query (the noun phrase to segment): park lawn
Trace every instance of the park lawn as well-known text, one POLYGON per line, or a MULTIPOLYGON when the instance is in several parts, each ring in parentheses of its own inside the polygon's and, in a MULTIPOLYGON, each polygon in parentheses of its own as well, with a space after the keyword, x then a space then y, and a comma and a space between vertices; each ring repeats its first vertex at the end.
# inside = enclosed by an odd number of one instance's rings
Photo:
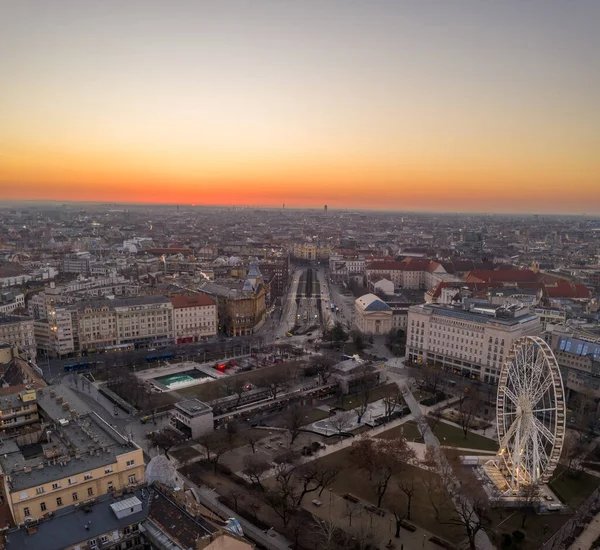
MULTIPOLYGON (((397 481, 403 479, 413 479, 416 486, 411 503, 411 522, 455 544, 462 542, 465 538, 465 533, 460 527, 441 523, 436 520, 434 510, 429 500, 427 489, 422 477, 438 475, 431 472, 406 464, 406 469, 392 478, 382 502, 382 508, 392 513, 395 508, 400 514, 405 514, 407 501, 405 494, 398 488, 397 481)), ((318 459, 321 463, 335 465, 342 468, 332 486, 333 492, 340 496, 348 492, 364 501, 377 505, 377 498, 367 475, 353 464, 350 458, 350 449, 347 448, 318 459)), ((446 518, 453 509, 452 504, 446 504, 451 508, 446 508, 445 513, 446 518)))
POLYGON ((181 448, 169 453, 175 459, 182 464, 192 461, 198 460, 204 456, 201 452, 193 447, 189 446, 181 448))
POLYGON ((319 409, 312 409, 307 412, 303 421, 304 426, 329 417, 329 412, 319 409))
MULTIPOLYGON (((441 445, 466 448, 477 450, 498 451, 498 444, 495 440, 470 432, 468 433, 466 439, 462 429, 444 422, 440 421, 433 430, 441 445)), ((431 426, 433 420, 427 419, 431 426)))
POLYGON ((385 439, 393 439, 401 436, 405 437, 409 441, 413 441, 422 442, 422 439, 416 423, 412 421, 408 421, 400 425, 385 431, 375 437, 385 439))
POLYGON ((235 377, 236 380, 241 380, 247 383, 251 383, 260 388, 260 380, 264 378, 267 374, 272 372, 272 369, 286 369, 295 370, 304 365, 304 361, 292 361, 290 362, 277 364, 275 365, 233 375, 210 382, 199 384, 176 390, 177 393, 187 398, 196 398, 202 401, 211 401, 229 395, 227 387, 229 380, 235 377))
POLYGON ((550 488, 562 502, 574 508, 580 506, 592 493, 597 488, 600 483, 600 478, 585 472, 573 472, 561 466, 556 469, 552 478, 549 483, 550 488))
MULTIPOLYGON (((376 387, 369 391, 368 402, 369 403, 383 399, 386 396, 398 391, 398 387, 396 383, 392 383, 376 387)), ((362 400, 362 394, 349 394, 344 397, 340 406, 346 410, 350 410, 356 408, 362 400)))
POLYGON ((524 529, 521 527, 523 519, 522 514, 517 510, 497 508, 493 508, 489 510, 487 516, 491 523, 485 525, 485 530, 497 548, 501 548, 502 536, 505 533, 510 535, 517 530, 523 532, 525 538, 519 546, 512 545, 511 548, 522 548, 520 549, 538 548, 556 532, 560 529, 565 522, 569 519, 570 515, 565 514, 539 515, 534 514, 527 516, 524 529))

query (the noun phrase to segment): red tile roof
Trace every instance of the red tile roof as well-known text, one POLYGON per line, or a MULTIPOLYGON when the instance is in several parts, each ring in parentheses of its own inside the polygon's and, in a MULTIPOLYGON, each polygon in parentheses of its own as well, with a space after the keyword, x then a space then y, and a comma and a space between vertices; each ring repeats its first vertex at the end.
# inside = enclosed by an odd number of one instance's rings
POLYGON ((183 308, 190 307, 207 306, 216 305, 215 301, 206 294, 195 294, 193 295, 181 295, 173 296, 169 298, 174 308, 183 308))

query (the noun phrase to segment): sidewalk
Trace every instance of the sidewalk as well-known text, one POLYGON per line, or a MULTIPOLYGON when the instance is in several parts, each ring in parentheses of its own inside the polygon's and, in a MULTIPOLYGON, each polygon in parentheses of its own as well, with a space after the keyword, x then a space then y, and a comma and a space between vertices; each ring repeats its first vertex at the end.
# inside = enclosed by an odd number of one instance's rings
POLYGON ((574 541, 569 548, 569 550, 592 550, 592 546, 597 538, 600 537, 600 512, 592 520, 581 534, 574 541))

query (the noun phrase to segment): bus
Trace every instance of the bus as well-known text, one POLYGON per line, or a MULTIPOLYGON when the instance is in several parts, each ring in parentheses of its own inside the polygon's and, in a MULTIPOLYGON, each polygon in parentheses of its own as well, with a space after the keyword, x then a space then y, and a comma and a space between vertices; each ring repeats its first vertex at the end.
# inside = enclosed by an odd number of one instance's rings
POLYGON ((164 353, 160 354, 153 354, 149 355, 144 358, 147 363, 155 362, 160 361, 164 361, 175 358, 174 357, 174 353, 164 353))
POLYGON ((102 351, 106 353, 112 352, 131 351, 135 349, 135 348, 134 344, 119 344, 121 345, 117 345, 107 346, 103 348, 102 347, 102 351))
POLYGON ((85 361, 77 363, 76 362, 63 365, 63 370, 66 372, 74 372, 86 369, 89 369, 97 365, 98 361, 85 361))

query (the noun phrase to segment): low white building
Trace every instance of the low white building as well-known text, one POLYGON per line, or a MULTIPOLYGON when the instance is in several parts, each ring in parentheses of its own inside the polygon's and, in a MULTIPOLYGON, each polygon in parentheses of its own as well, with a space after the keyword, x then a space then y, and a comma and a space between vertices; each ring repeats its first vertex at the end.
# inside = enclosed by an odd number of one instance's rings
POLYGON ((374 294, 367 294, 355 300, 355 320, 356 328, 363 333, 368 334, 387 334, 393 328, 393 312, 391 307, 374 294))
POLYGON ((214 430, 214 421, 212 408, 208 405, 195 398, 193 398, 176 403, 171 418, 171 423, 179 430, 185 433, 194 439, 198 437, 214 430))

